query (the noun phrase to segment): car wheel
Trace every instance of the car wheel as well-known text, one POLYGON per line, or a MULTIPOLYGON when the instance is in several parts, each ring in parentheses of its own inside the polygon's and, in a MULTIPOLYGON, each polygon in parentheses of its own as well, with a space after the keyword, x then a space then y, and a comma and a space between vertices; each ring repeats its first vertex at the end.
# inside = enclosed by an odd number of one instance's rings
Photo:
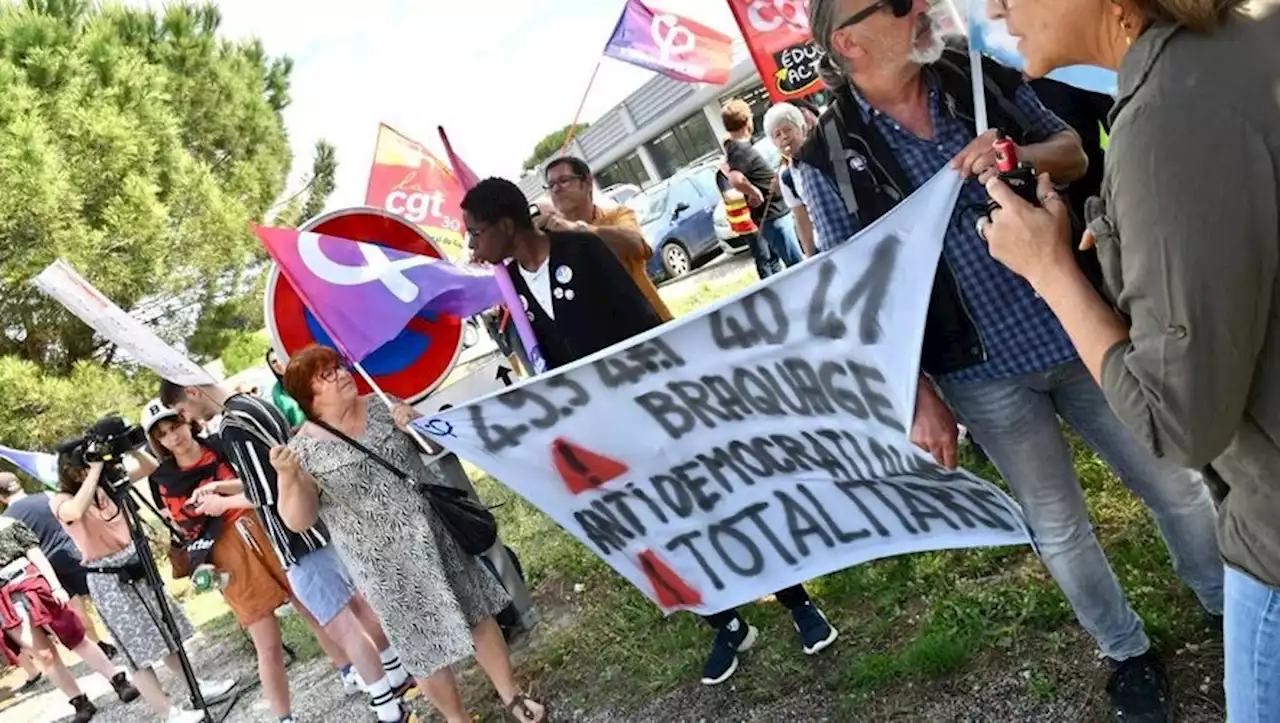
POLYGON ((463 325, 463 348, 469 348, 477 344, 480 339, 480 332, 474 319, 465 319, 463 325))
POLYGON ((688 252, 680 242, 668 242, 662 249, 662 262, 668 276, 672 278, 683 276, 692 269, 692 261, 688 252))

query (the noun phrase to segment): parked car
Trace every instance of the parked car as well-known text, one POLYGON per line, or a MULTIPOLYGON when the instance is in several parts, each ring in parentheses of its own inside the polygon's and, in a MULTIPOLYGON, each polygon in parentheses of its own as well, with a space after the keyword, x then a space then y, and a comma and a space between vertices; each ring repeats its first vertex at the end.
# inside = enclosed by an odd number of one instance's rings
POLYGON ((654 281, 686 275, 701 261, 719 253, 718 239, 713 218, 720 197, 715 181, 717 165, 704 164, 685 169, 631 199, 627 204, 635 210, 643 232, 654 253, 647 268, 649 275, 654 281))
POLYGON ((602 195, 616 204, 622 205, 625 204, 636 196, 642 193, 642 189, 638 186, 634 184, 616 184, 603 190, 602 195))
MULTIPOLYGON (((737 254, 748 250, 750 246, 750 237, 737 235, 730 226, 725 205, 721 199, 714 213, 714 225, 720 247, 727 254, 737 254)), ((781 152, 769 138, 765 137, 754 143, 753 148, 762 155, 771 168, 777 169, 781 167, 782 156, 781 152)), ((723 156, 719 162, 723 162, 723 156)))

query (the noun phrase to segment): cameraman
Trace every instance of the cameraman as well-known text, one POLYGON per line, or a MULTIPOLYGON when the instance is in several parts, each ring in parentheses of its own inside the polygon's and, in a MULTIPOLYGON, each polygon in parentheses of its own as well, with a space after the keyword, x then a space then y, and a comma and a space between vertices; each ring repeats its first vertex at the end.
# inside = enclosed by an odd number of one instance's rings
MULTIPOLYGON (((82 449, 61 452, 58 461, 60 491, 50 502, 50 507, 78 549, 88 570, 87 583, 98 612, 124 655, 124 661, 133 674, 133 683, 155 712, 168 723, 197 723, 205 718, 201 711, 185 710, 172 704, 158 681, 152 666, 161 661, 181 678, 183 673, 174 644, 163 626, 155 592, 163 594, 182 639, 187 640, 194 636, 194 630, 181 607, 164 590, 154 591, 148 585, 138 558, 131 531, 119 506, 99 484, 105 467, 102 462, 84 463, 82 449)), ((130 485, 158 469, 156 461, 146 452, 132 451, 127 454, 134 464, 127 477, 130 485)), ((225 699, 235 686, 234 681, 199 681, 200 692, 207 705, 225 699)))

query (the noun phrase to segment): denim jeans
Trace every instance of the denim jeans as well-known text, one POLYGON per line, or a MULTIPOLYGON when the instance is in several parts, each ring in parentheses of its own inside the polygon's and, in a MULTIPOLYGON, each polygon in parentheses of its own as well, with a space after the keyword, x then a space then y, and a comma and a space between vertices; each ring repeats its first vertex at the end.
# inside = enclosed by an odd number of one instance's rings
POLYGON ((1228 723, 1280 723, 1280 589, 1271 587, 1228 565, 1225 576, 1225 595, 1226 603, 1224 624, 1225 674, 1224 684, 1227 706, 1228 723))
POLYGON ((774 252, 766 235, 761 231, 750 235, 750 248, 759 278, 762 280, 781 272, 784 268, 782 261, 774 252))
POLYGON ((1150 509, 1168 546, 1176 572, 1210 613, 1219 614, 1223 608, 1223 568, 1215 535, 1215 508, 1199 474, 1154 458, 1113 414, 1101 391, 1082 363, 1076 361, 1041 372, 993 381, 957 383, 939 382, 945 399, 1007 481, 1028 518, 1042 561, 1070 602, 1081 625, 1094 637, 1104 654, 1116 661, 1146 653, 1150 645, 1141 620, 1130 605, 1094 534, 1082 490, 1058 418, 1064 419, 1150 509))
POLYGON ((762 233, 774 255, 789 268, 802 262, 804 257, 800 246, 793 212, 786 215, 769 221, 762 222, 762 233))

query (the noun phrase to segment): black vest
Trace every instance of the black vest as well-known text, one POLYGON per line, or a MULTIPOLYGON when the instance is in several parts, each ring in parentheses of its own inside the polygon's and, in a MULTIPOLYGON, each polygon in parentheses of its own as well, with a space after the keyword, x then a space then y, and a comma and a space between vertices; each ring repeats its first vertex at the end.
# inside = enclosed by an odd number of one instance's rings
MULTIPOLYGON (((811 132, 797 157, 800 162, 820 170, 842 197, 851 215, 856 214, 863 229, 892 209, 916 189, 896 159, 886 140, 866 121, 848 83, 835 91, 835 99, 811 132)), ((985 360, 985 350, 976 325, 969 313, 954 274, 943 255, 939 263, 928 310, 920 368, 931 375, 941 375, 973 366, 985 360)), ((1012 100, 1023 81, 1020 73, 984 56, 983 66, 989 127, 1001 129, 1012 141, 1020 145, 1046 140, 1030 136, 1030 122, 1012 100)), ((973 128, 974 112, 968 53, 963 47, 947 47, 941 60, 923 69, 933 80, 948 113, 973 128)))

